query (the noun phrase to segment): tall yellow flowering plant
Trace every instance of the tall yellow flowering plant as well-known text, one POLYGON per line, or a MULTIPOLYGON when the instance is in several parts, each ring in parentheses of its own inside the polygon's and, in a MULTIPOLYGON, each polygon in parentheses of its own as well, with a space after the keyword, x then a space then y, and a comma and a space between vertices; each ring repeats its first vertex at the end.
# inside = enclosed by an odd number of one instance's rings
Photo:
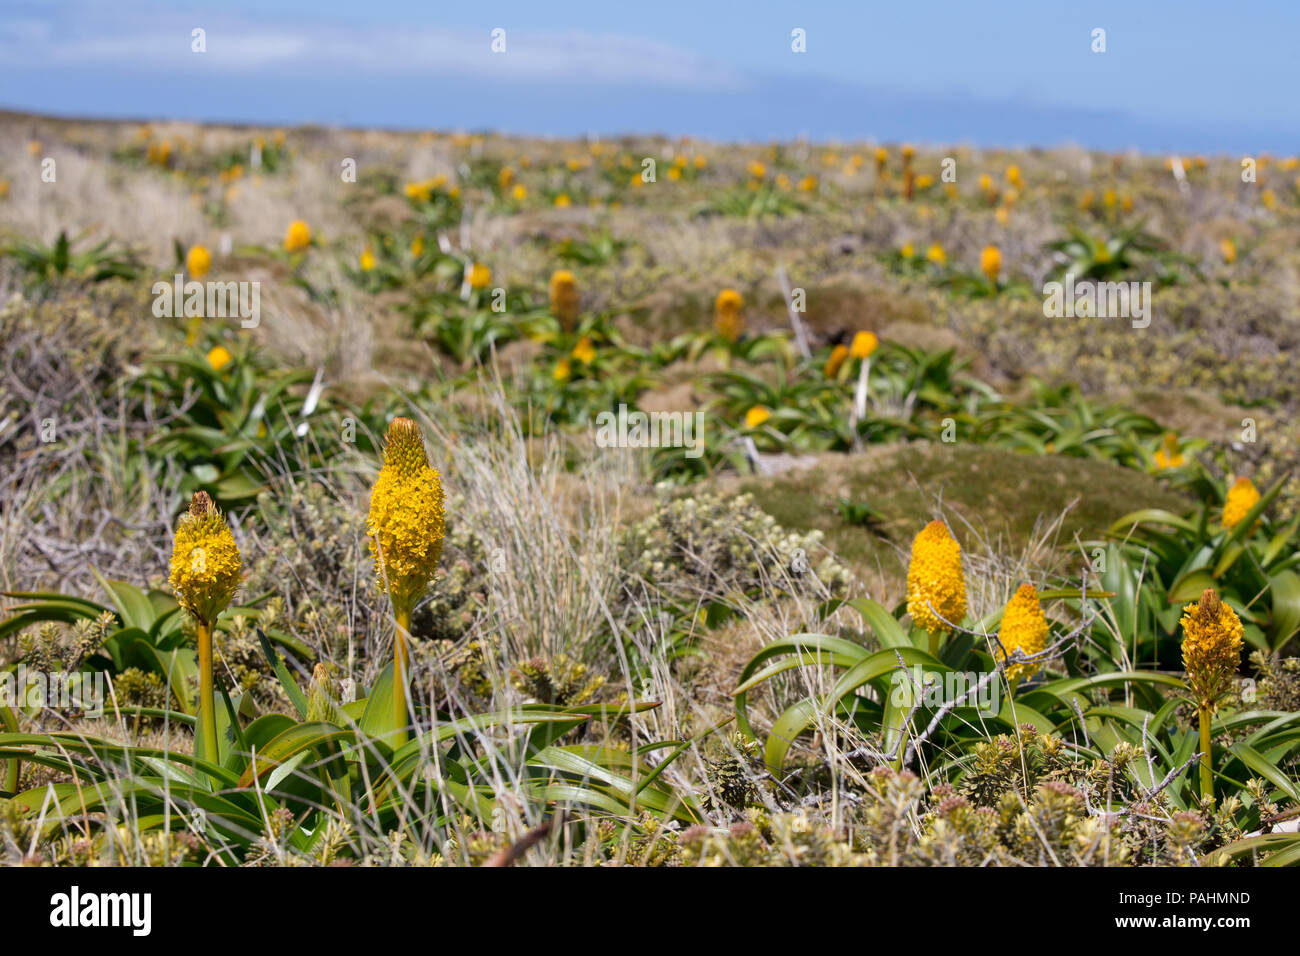
POLYGON ((393 701, 396 746, 406 740, 410 624, 412 612, 434 576, 441 553, 445 529, 444 497, 439 472, 430 466, 419 427, 410 419, 397 417, 390 424, 385 437, 384 462, 372 490, 367 527, 379 588, 389 594, 396 621, 394 648, 393 701))
POLYGON ((178 603, 196 619, 200 681, 199 692, 199 734, 205 760, 219 762, 215 717, 213 666, 213 627, 220 614, 230 603, 239 585, 241 573, 241 556, 224 516, 205 491, 194 493, 189 510, 182 515, 175 533, 169 580, 177 596, 178 603))
POLYGON ((1201 754, 1200 769, 1202 798, 1212 795, 1211 716, 1221 698, 1229 689, 1239 665, 1244 633, 1243 625, 1235 612, 1221 601, 1213 588, 1206 588, 1199 601, 1186 606, 1180 622, 1184 633, 1182 653, 1189 686, 1197 705, 1201 754))

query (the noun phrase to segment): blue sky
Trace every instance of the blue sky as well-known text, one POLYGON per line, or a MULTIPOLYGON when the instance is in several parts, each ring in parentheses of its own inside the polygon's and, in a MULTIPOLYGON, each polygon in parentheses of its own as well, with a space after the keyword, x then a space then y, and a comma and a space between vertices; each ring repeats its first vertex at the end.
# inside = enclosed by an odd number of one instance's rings
POLYGON ((82 116, 337 124, 446 129, 484 129, 559 136, 645 132, 740 140, 809 137, 1020 146, 1073 142, 1097 148, 1239 153, 1300 151, 1300 101, 1295 85, 1300 5, 1292 0, 1257 0, 1244 7, 1202 0, 1069 3, 1049 0, 841 2, 567 0, 451 3, 444 0, 239 0, 111 3, 93 0, 6 0, 0 18, 0 107, 82 116), (207 31, 207 53, 192 53, 190 37, 195 26, 207 31), (791 52, 791 30, 806 30, 807 53, 791 52), (491 52, 491 30, 506 30, 506 53, 491 52), (1106 53, 1091 52, 1091 31, 1106 29, 1106 53))

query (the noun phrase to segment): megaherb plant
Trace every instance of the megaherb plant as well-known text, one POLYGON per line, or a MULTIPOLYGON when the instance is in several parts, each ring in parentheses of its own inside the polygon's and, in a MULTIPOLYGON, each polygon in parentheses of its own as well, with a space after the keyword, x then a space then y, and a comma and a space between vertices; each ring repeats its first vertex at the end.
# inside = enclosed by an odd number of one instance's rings
POLYGON ((1161 509, 1142 509, 1119 518, 1110 527, 1107 542, 1099 542, 1093 553, 1099 556, 1104 586, 1119 593, 1111 637, 1099 630, 1097 638, 1108 654, 1130 658, 1171 666, 1178 619, 1175 608, 1213 587, 1241 618, 1246 642, 1264 652, 1279 652, 1300 630, 1300 553, 1295 549, 1300 536, 1300 516, 1280 525, 1266 515, 1290 476, 1283 476, 1261 494, 1246 477, 1230 484, 1205 482, 1218 500, 1206 501, 1192 513, 1180 515, 1161 509))
MULTIPOLYGON (((892 612, 867 598, 827 604, 826 616, 846 607, 858 612, 866 629, 860 640, 824 633, 801 633, 767 644, 743 669, 734 695, 739 725, 747 736, 762 740, 766 769, 800 795, 824 766, 810 752, 803 736, 810 732, 836 760, 921 771, 978 800, 1011 740, 1050 737, 1066 744, 1076 767, 1106 768, 1087 814, 1157 813, 1169 820, 1181 812, 1203 813, 1213 799, 1234 820, 1230 829, 1240 834, 1278 817, 1278 803, 1300 805, 1300 790, 1287 772, 1300 748, 1300 714, 1229 707, 1226 701, 1240 662, 1241 624, 1211 588, 1182 610, 1184 677, 1162 671, 1083 666, 1073 647, 1087 636, 1091 620, 1114 594, 1070 588, 1041 593, 1028 583, 1020 586, 1002 610, 969 622, 960 550, 942 522, 933 522, 916 537, 908 577, 908 601, 892 612), (778 695, 801 670, 812 692, 786 704, 760 735, 749 704, 752 694, 778 695), (1083 614, 1071 626, 1049 623, 1041 605, 1043 597, 1077 600, 1083 614), (993 683, 1002 689, 1000 697, 987 694, 993 683), (1179 717, 1190 706, 1196 722, 1179 717), (1187 771, 1200 766, 1199 781, 1187 771)), ((1222 862, 1265 849, 1276 852, 1269 862, 1277 866, 1300 859, 1300 836, 1264 834, 1244 838, 1205 858, 1222 862)))
POLYGON ((84 234, 70 239, 64 229, 53 243, 48 245, 35 241, 16 241, 0 247, 0 256, 13 258, 22 272, 28 292, 45 290, 56 281, 64 279, 85 282, 96 283, 115 278, 132 279, 140 273, 140 264, 135 252, 116 248, 113 238, 105 239, 88 249, 75 252, 73 247, 84 238, 84 234))
POLYGON ((294 677, 289 663, 263 636, 261 646, 293 712, 246 716, 213 668, 217 621, 239 587, 242 559, 225 518, 206 495, 198 492, 176 528, 170 579, 180 605, 197 627, 196 705, 192 714, 168 707, 147 708, 147 716, 164 728, 161 746, 140 745, 69 729, 42 733, 40 711, 0 710, 0 773, 5 819, 39 844, 66 835, 111 858, 125 823, 138 840, 152 835, 187 846, 183 859, 214 863, 314 861, 437 862, 445 852, 474 861, 482 834, 513 820, 525 829, 551 802, 584 809, 591 816, 574 824, 578 837, 607 841, 616 827, 635 839, 657 834, 667 822, 698 823, 704 818, 699 797, 676 792, 662 776, 673 761, 717 726, 684 740, 653 741, 630 749, 617 745, 622 720, 657 706, 657 702, 566 703, 541 699, 480 714, 415 704, 408 691, 410 611, 436 568, 443 534, 443 495, 416 424, 400 417, 389 426, 383 467, 373 489, 368 525, 379 583, 392 602, 396 626, 393 661, 355 700, 344 696, 340 682, 319 664, 305 686, 294 677), (55 781, 20 790, 24 765, 42 767, 55 781))
MULTIPOLYGON (((297 462, 299 455, 281 453, 307 435, 311 422, 325 415, 329 402, 323 402, 319 374, 307 369, 270 370, 246 354, 235 355, 219 344, 204 356, 192 353, 159 356, 129 383, 131 392, 150 416, 164 418, 170 426, 146 437, 140 447, 144 455, 177 461, 183 469, 180 491, 188 496, 201 488, 210 491, 218 502, 231 504, 253 499, 263 486, 262 466, 269 457, 297 462)), ((339 443, 326 443, 323 448, 337 451, 339 443)))

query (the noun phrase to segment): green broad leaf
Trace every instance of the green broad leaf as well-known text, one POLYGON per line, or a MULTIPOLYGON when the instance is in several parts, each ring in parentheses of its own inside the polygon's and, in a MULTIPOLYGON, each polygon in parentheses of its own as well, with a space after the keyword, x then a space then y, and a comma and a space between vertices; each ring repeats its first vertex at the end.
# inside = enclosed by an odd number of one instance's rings
POLYGON ((1190 572, 1174 582, 1169 591, 1168 598, 1171 603, 1179 604, 1199 599, 1205 589, 1215 587, 1217 583, 1215 576, 1208 571, 1201 569, 1190 572))
POLYGON ((139 628, 146 632, 150 630, 156 617, 154 606, 145 592, 128 583, 104 578, 93 566, 91 571, 109 596, 116 608, 119 616, 125 626, 139 628))
POLYGON ((880 604, 869 599, 854 599, 846 603, 858 611, 883 648, 903 647, 912 645, 907 635, 899 622, 880 604))
POLYGON ((1256 750, 1244 742, 1238 742, 1227 749, 1236 756, 1253 772, 1263 777, 1288 796, 1295 802, 1300 802, 1300 787, 1272 762, 1268 760, 1256 750))
POLYGON ((279 764, 268 777, 264 786, 267 791, 274 791, 278 785, 292 773, 310 754, 310 750, 303 750, 283 763, 279 764))
POLYGON ((1300 575, 1289 569, 1273 575, 1268 578, 1272 600, 1272 624, 1268 637, 1268 643, 1271 650, 1280 650, 1300 629, 1300 575))
POLYGON ((294 724, 271 740, 262 751, 258 752, 240 777, 238 787, 248 787, 272 769, 300 753, 335 742, 350 743, 355 740, 355 732, 324 721, 294 724))
POLYGON ((255 631, 263 652, 281 685, 300 718, 306 718, 308 702, 305 694, 293 678, 283 660, 263 631, 259 626, 255 631))
POLYGON ((394 725, 393 698, 394 664, 390 663, 381 673, 366 700, 366 706, 360 722, 360 729, 366 736, 374 738, 385 738, 397 729, 394 725))
POLYGON ((1291 541, 1300 527, 1300 513, 1290 523, 1272 538, 1261 556, 1260 563, 1263 568, 1268 568, 1283 551, 1291 545, 1291 541))
POLYGON ((1109 529, 1110 535, 1122 535, 1135 525, 1142 524, 1161 524, 1179 528, 1185 531, 1195 532, 1195 523, 1185 518, 1163 509, 1143 509, 1129 513, 1112 523, 1109 529))
POLYGON ((140 762, 151 769, 160 776, 192 788, 206 790, 211 790, 211 782, 203 775, 195 772, 190 768, 175 762, 149 756, 140 757, 140 762))

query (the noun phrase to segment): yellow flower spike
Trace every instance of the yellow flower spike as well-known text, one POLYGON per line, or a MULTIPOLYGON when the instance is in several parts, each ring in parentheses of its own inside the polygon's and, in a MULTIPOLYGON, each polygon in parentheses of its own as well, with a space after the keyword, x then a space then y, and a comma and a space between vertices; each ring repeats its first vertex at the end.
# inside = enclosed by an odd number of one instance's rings
MULTIPOLYGON (((998 635, 998 640, 1007 657, 999 656, 999 660, 1006 660, 1018 649, 1029 655, 1043 652, 1047 643, 1048 625, 1036 590, 1031 584, 1022 584, 1006 605, 998 635)), ((1041 662, 1018 662, 1008 666, 1005 673, 1008 681, 1015 682, 1033 677, 1041 668, 1041 662)))
POLYGON ((1233 610, 1221 601, 1213 588, 1206 588, 1199 601, 1186 606, 1180 622, 1184 633, 1182 653, 1189 686, 1197 704, 1201 756, 1200 768, 1202 798, 1212 796, 1213 769, 1210 719, 1221 697, 1231 686, 1233 677, 1239 667, 1244 631, 1241 621, 1233 610))
POLYGON ((942 521, 930 521, 914 539, 907 576, 907 609, 914 623, 931 635, 931 652, 937 654, 939 636, 961 621, 965 616, 967 604, 960 546, 942 521))
POLYGON ((283 243, 284 249, 291 253, 302 251, 311 244, 311 232, 307 223, 302 220, 294 220, 287 228, 283 243))
POLYGON ((513 188, 511 194, 513 199, 517 202, 521 202, 527 198, 528 194, 527 188, 522 184, 516 184, 513 188))
POLYGON ((1184 633, 1182 648, 1184 667, 1188 675, 1188 683, 1199 705, 1214 707, 1230 686, 1239 665, 1244 633, 1243 625, 1235 612, 1221 601, 1212 587, 1204 591, 1199 602, 1194 602, 1186 606, 1180 622, 1184 633))
POLYGON ((1231 530, 1238 524, 1260 499, 1260 494, 1250 478, 1244 476, 1237 478, 1227 493, 1222 516, 1222 522, 1225 528, 1231 530))
POLYGON ((439 473, 429 465, 421 431, 412 420, 399 417, 391 422, 386 433, 384 463, 372 489, 366 529, 374 559, 378 586, 389 594, 396 620, 394 647, 393 706, 394 733, 389 743, 396 747, 405 742, 408 717, 407 690, 409 660, 408 641, 412 611, 435 575, 445 536, 444 496, 439 473))
POLYGON ((562 327, 567 331, 572 331, 577 322, 580 311, 580 296, 575 275, 567 269, 555 270, 550 278, 548 290, 550 311, 553 316, 560 321, 562 327))
POLYGON ((852 341, 850 351, 851 357, 855 359, 865 359, 870 357, 878 347, 879 343, 877 336, 869 331, 858 331, 852 341))
POLYGON ((905 259, 911 260, 915 254, 915 246, 911 243, 905 243, 900 249, 900 256, 905 259))
POLYGON ((849 356, 849 348, 842 344, 837 344, 833 349, 824 367, 824 374, 826 378, 831 379, 836 377, 849 356))
POLYGON ((209 351, 207 358, 209 364, 213 371, 220 372, 234 359, 232 355, 224 346, 216 346, 209 351))
POLYGON ((178 603, 199 621, 211 624, 229 604, 240 582, 241 557, 225 518, 205 491, 194 493, 189 510, 181 518, 175 533, 169 580, 177 595, 178 603))
POLYGON ((742 295, 734 289, 726 288, 717 293, 714 304, 715 318, 715 330, 723 339, 734 343, 739 339, 744 327, 742 312, 744 301, 742 295))
POLYGON ((991 283, 996 283, 1001 269, 1001 253, 997 246, 989 245, 982 250, 980 258, 980 269, 989 279, 991 283))
POLYGON ((189 249, 186 255, 186 270, 191 278, 197 280, 204 277, 210 269, 212 260, 211 252, 204 246, 200 244, 196 244, 189 249))
POLYGON ((927 248, 926 259, 934 264, 942 266, 946 263, 946 252, 940 244, 936 243, 927 248))
POLYGON ((554 200, 554 206, 557 208, 569 208, 572 203, 571 198, 566 194, 558 194, 554 200))
POLYGON ((590 364, 596 358, 596 350, 590 338, 585 336, 580 339, 571 352, 571 357, 584 364, 590 364))
POLYGON ((568 358, 564 358, 557 363, 553 372, 553 378, 556 382, 561 383, 567 382, 571 376, 571 364, 568 358))
POLYGON ((368 247, 364 249, 359 258, 359 266, 363 272, 369 272, 376 266, 376 259, 372 250, 368 247))
POLYGON ((200 491, 193 496, 189 510, 182 515, 175 532, 169 578, 179 604, 196 619, 199 672, 199 713, 198 734, 204 758, 216 762, 219 756, 215 717, 212 640, 213 625, 223 610, 228 607, 240 583, 242 566, 240 553, 225 519, 206 492, 200 491))
POLYGON ((424 240, 422 236, 416 235, 412 241, 409 248, 410 254, 414 257, 419 257, 424 252, 424 240))
POLYGON ((745 419, 745 424, 748 429, 757 429, 770 419, 771 415, 771 411, 763 406, 753 406, 746 412, 745 419))
POLYGON ((468 272, 468 281, 472 289, 479 290, 486 288, 491 284, 492 278, 491 268, 481 263, 474 263, 470 268, 468 272))
POLYGON ((1237 259, 1237 250, 1234 242, 1229 238, 1225 238, 1219 242, 1219 250, 1225 264, 1232 264, 1237 259))
POLYGON ((762 180, 766 175, 767 171, 766 167, 762 162, 756 161, 751 161, 747 166, 747 171, 753 179, 762 180))
POLYGON ((435 574, 445 533, 444 497, 439 473, 429 465, 421 431, 412 420, 399 417, 391 421, 386 434, 383 465, 372 489, 367 529, 380 588, 390 594, 396 609, 411 609, 435 574))
POLYGON ((1012 164, 1007 167, 1005 174, 1006 179, 1009 184, 1017 189, 1023 188, 1023 180, 1020 168, 1017 164, 1012 164))

